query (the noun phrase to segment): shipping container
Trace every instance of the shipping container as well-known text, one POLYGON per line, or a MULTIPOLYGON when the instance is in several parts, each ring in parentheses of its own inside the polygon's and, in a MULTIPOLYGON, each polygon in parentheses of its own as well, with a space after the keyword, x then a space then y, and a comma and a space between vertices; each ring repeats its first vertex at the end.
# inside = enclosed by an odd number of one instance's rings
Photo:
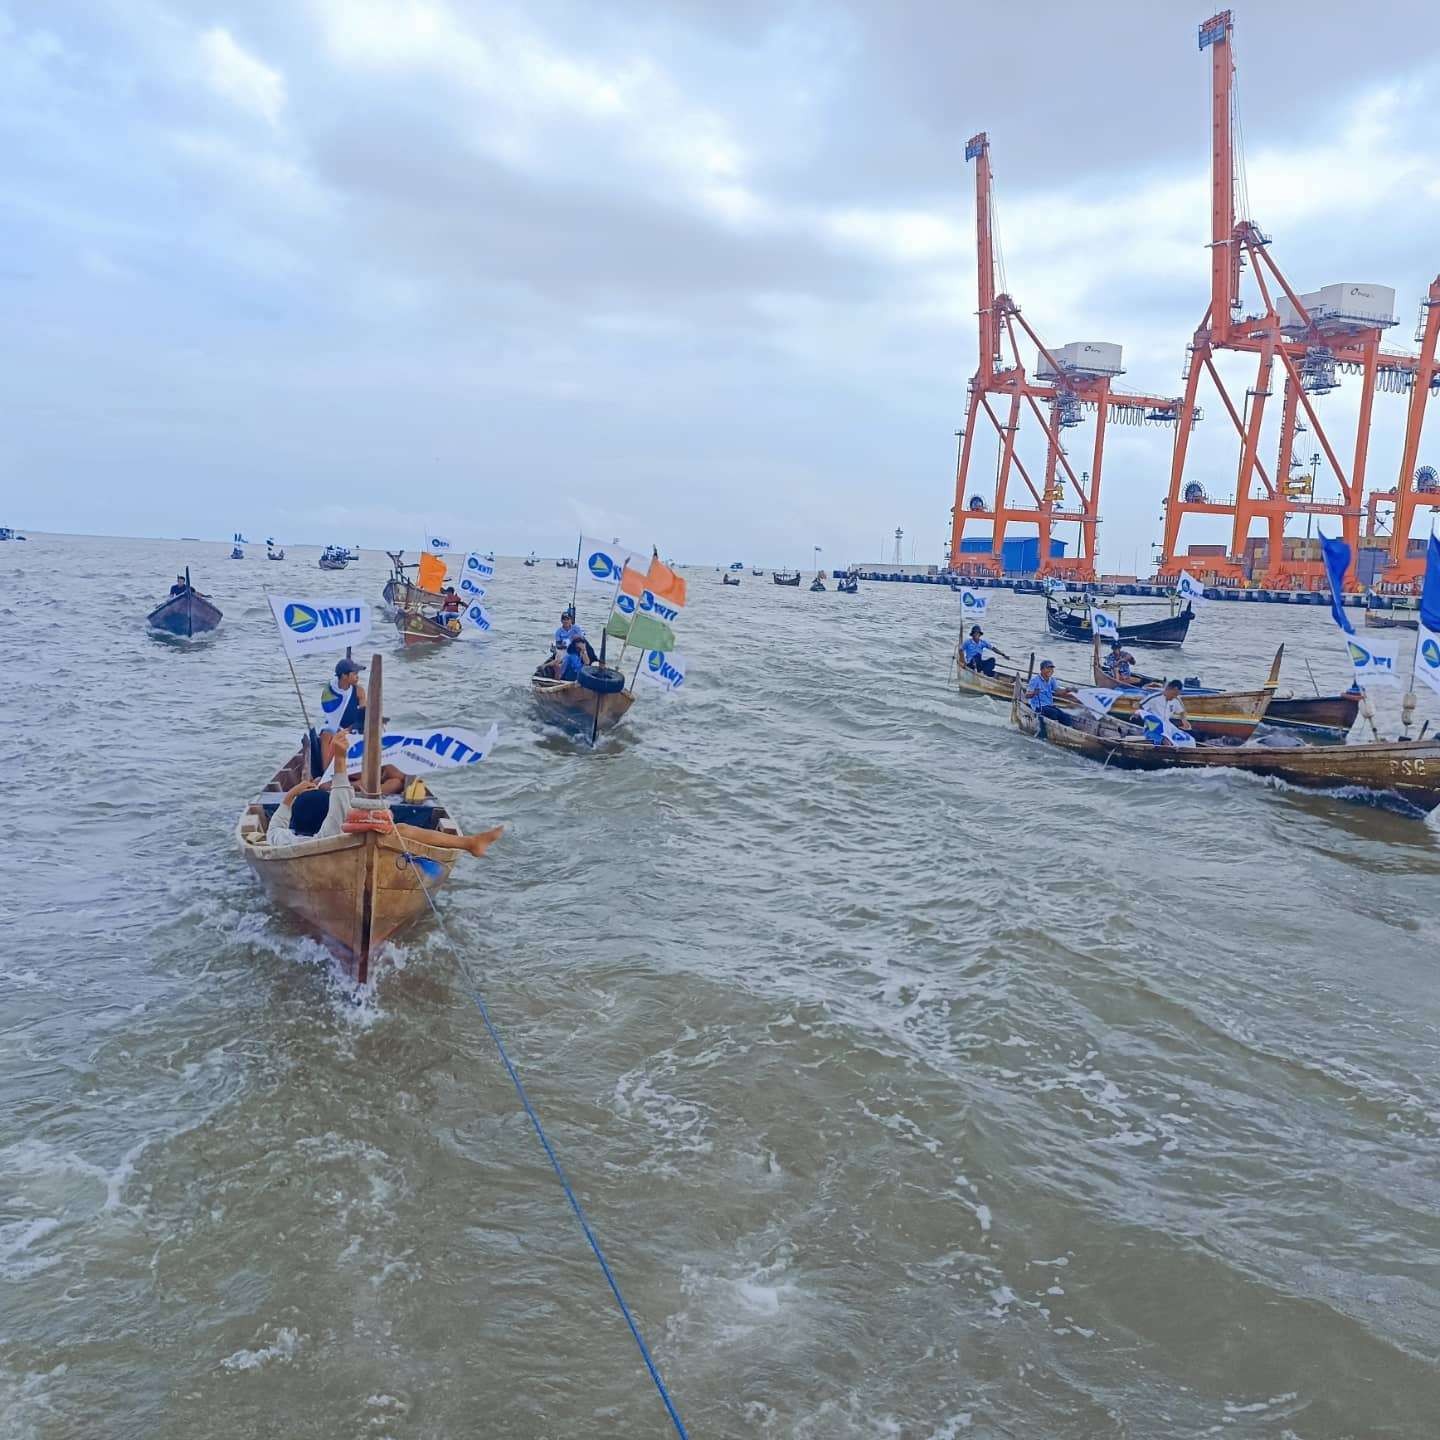
POLYGON ((1188 557, 1209 558, 1224 558, 1228 553, 1228 547, 1223 544, 1192 544, 1186 552, 1188 557))
MULTIPOLYGON (((1001 565, 1004 573, 1023 575, 1035 573, 1039 567, 1039 540, 1037 536, 1007 538, 1003 543, 1001 565)), ((961 545, 962 554, 982 555, 990 552, 992 539, 988 536, 965 537, 961 545)), ((1050 546, 1051 558, 1064 558, 1066 551, 1066 542, 1052 538, 1050 546)))

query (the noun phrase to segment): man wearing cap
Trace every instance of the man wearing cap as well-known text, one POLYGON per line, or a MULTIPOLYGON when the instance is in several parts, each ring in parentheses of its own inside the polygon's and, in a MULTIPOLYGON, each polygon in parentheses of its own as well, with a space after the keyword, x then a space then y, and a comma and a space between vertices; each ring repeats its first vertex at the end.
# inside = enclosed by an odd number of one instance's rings
POLYGON ((554 645, 557 652, 567 652, 571 643, 575 639, 586 640, 586 632, 576 621, 573 609, 567 607, 562 613, 559 626, 554 633, 554 645))
POLYGON ((332 735, 339 728, 362 730, 364 725, 366 693, 358 678, 364 667, 347 656, 336 664, 333 681, 326 684, 320 699, 322 733, 332 735))
POLYGON ((972 626, 969 637, 964 641, 963 656, 965 665, 976 672, 990 676, 994 675, 996 663, 994 658, 985 658, 985 651, 989 650, 1004 658, 1011 658, 991 643, 983 639, 983 629, 977 624, 972 626))
POLYGON ((1037 714, 1068 724, 1072 718, 1056 704, 1057 697, 1075 701, 1079 698, 1073 690, 1058 686, 1055 679, 1055 666, 1053 660, 1045 659, 1040 663, 1039 673, 1030 679, 1024 693, 1025 700, 1037 714))

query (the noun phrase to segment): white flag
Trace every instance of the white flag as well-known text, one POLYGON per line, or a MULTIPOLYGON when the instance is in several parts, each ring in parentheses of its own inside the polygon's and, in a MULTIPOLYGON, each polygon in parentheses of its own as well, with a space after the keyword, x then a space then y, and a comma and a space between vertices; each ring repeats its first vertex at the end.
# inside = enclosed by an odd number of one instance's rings
POLYGON ((439 554, 452 549, 452 542, 447 538, 432 533, 427 536, 426 544, 429 551, 435 554, 439 554))
MULTIPOLYGON (((465 582, 469 580, 483 586, 494 576, 494 564, 492 559, 478 552, 471 551, 466 557, 462 567, 461 589, 466 590, 465 582)), ((484 594, 485 590, 481 588, 480 595, 484 594)))
POLYGON ((1415 661, 1415 675, 1434 690, 1440 693, 1440 633, 1428 630, 1422 620, 1419 625, 1415 661))
POLYGON ((462 574, 459 584, 459 592, 470 600, 477 601, 482 599, 488 594, 488 587, 476 579, 472 579, 468 572, 462 574))
POLYGON ((1084 707, 1098 714, 1109 714, 1116 702, 1126 694, 1120 690, 1084 687, 1076 689, 1075 693, 1084 707))
POLYGON ((648 564, 645 557, 620 546, 581 536, 578 583, 581 588, 599 591, 607 595, 614 595, 621 574, 627 562, 639 570, 648 564))
POLYGON ((295 599, 273 596, 268 598, 286 652, 293 659, 309 654, 334 652, 364 642, 370 633, 372 606, 358 599, 325 600, 295 599))
POLYGON ((1097 636, 1119 641, 1120 636, 1119 625, 1115 617, 1108 612, 1097 607, 1092 607, 1090 613, 1093 633, 1097 636))
MULTIPOLYGON (((484 760, 498 740, 498 723, 493 723, 483 736, 472 730, 457 728, 409 731, 387 730, 382 737, 382 763, 392 765, 406 775, 423 775, 436 770, 477 764, 484 760)), ((356 736, 347 752, 347 770, 354 772, 363 760, 364 737, 356 736)))
POLYGON ((1139 716, 1146 735, 1154 745, 1161 746, 1166 740, 1177 748, 1193 747, 1196 743, 1194 736, 1188 732, 1178 728, 1167 717, 1153 711, 1142 709, 1139 716))
POLYGON ((1208 602, 1202 585, 1187 572, 1182 570, 1176 587, 1176 592, 1178 597, 1195 605, 1202 605, 1208 602))
POLYGON ((1352 634, 1344 637, 1353 668, 1356 683, 1363 687, 1381 684, 1397 684, 1401 681, 1397 666, 1398 638, 1377 639, 1352 634))
POLYGON ((963 617, 977 621, 985 619, 988 609, 988 596, 985 592, 962 586, 957 591, 963 617))
POLYGON ((686 672, 686 663, 683 656, 675 652, 650 649, 644 652, 636 674, 637 680, 643 680, 670 691, 676 690, 684 684, 686 672))
POLYGON ((493 623, 489 614, 479 602, 475 601, 468 605, 460 615, 461 629, 459 639, 472 640, 481 638, 493 629, 493 623))

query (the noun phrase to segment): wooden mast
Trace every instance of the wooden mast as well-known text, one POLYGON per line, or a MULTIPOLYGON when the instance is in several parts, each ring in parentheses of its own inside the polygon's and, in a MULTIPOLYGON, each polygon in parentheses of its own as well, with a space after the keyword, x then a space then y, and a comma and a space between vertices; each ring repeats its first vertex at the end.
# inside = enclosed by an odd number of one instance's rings
MULTIPOLYGON (((379 796, 383 723, 383 680, 382 657, 374 653, 371 662, 365 717, 364 742, 360 787, 366 798, 379 796)), ((368 981, 374 910, 377 890, 376 869, 380 853, 378 837, 372 834, 365 836, 362 849, 363 880, 362 884, 359 945, 356 960, 357 982, 364 986, 368 981)))

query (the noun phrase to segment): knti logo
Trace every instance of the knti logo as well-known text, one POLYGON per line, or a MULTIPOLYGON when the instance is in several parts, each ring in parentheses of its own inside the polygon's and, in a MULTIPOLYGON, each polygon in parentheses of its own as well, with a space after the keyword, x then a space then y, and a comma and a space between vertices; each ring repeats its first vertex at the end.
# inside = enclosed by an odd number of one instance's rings
POLYGON ((314 607, 296 603, 286 605, 284 616, 285 625, 296 633, 303 635, 313 632, 358 624, 361 618, 361 608, 357 606, 314 607))
POLYGON ((1440 668, 1440 647, 1435 640, 1427 637, 1421 646, 1420 653, 1427 666, 1434 668, 1440 668))
POLYGON ((492 627, 491 622, 485 611, 478 604, 470 607, 465 614, 472 624, 483 631, 489 631, 492 627))
POLYGON ((969 591, 962 591, 961 596, 962 605, 968 608, 973 608, 977 606, 981 606, 985 603, 981 597, 969 591))
POLYGON ((668 661, 664 652, 652 651, 648 655, 647 668, 650 673, 663 680, 673 688, 683 685, 684 675, 668 661))
POLYGON ((494 566, 474 555, 470 555, 466 561, 466 569, 472 572, 487 577, 494 574, 494 566))
POLYGON ((604 552, 594 552, 587 558, 587 568, 594 578, 601 580, 607 580, 618 576, 618 569, 611 557, 604 552))
POLYGON ((647 589, 642 591, 639 608, 641 613, 655 615, 668 622, 678 618, 678 610, 657 599, 652 592, 647 589))
POLYGON ((623 616, 633 616, 636 610, 636 602, 634 598, 621 592, 616 599, 616 608, 623 616))

